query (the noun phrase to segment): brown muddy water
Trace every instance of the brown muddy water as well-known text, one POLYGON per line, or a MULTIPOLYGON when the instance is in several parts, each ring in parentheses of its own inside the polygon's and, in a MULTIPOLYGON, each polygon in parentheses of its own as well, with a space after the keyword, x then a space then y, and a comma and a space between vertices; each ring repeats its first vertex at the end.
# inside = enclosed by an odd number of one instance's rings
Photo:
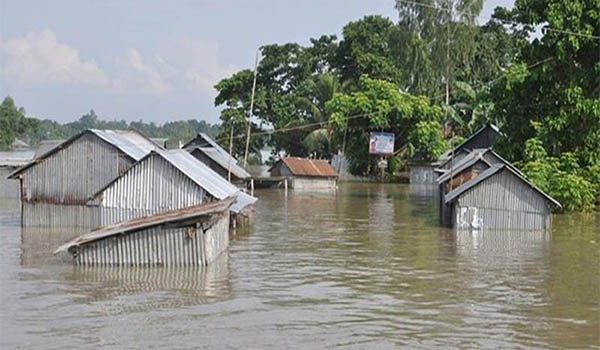
POLYGON ((211 348, 220 349, 309 349, 332 348, 488 349, 507 348, 534 349, 600 349, 600 215, 555 216, 551 233, 527 232, 457 232, 437 227, 435 202, 424 188, 402 185, 342 184, 337 194, 285 194, 278 190, 261 190, 251 228, 233 238, 229 251, 208 269, 147 267, 77 268, 51 255, 53 249, 74 233, 43 230, 20 230, 17 202, 0 204, 0 349, 54 349, 75 348, 139 349, 158 348, 181 349, 211 348))

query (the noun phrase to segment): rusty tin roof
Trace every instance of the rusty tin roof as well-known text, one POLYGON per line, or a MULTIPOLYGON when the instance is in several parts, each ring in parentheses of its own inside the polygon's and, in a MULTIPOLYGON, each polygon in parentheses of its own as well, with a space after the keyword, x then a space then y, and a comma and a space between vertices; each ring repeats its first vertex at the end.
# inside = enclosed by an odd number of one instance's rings
POLYGON ((278 162, 283 162, 287 167, 293 175, 298 176, 321 177, 337 177, 338 175, 328 162, 327 160, 320 160, 303 158, 293 157, 284 157, 279 160, 270 170, 272 170, 278 162))

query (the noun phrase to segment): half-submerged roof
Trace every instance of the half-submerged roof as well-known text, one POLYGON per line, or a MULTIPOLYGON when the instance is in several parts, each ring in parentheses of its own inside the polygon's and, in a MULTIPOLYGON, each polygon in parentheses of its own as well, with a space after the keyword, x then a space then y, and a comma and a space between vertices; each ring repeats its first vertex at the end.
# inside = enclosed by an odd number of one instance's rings
POLYGON ((200 132, 196 137, 184 145, 183 148, 187 148, 196 146, 201 147, 211 147, 215 149, 218 153, 228 161, 231 157, 231 162, 237 164, 238 161, 232 156, 215 141, 205 133, 200 132))
POLYGON ((538 188, 530 182, 518 171, 511 166, 506 164, 497 164, 487 169, 474 178, 468 181, 447 194, 445 197, 445 203, 451 203, 464 193, 473 188, 485 180, 502 171, 508 171, 514 175, 557 207, 561 209, 561 204, 556 200, 538 188))
MULTIPOLYGON (((181 149, 167 150, 169 151, 156 149, 152 151, 145 157, 140 160, 121 176, 123 176, 149 157, 154 155, 159 156, 177 169, 191 180, 210 194, 214 198, 221 200, 231 197, 239 198, 241 204, 233 207, 232 210, 236 213, 248 205, 253 204, 258 199, 250 196, 243 196, 241 191, 236 187, 189 153, 185 150, 181 149)), ((119 176, 91 197, 95 198, 114 183, 120 179, 119 176)))
POLYGON ((101 227, 79 236, 58 248, 54 254, 64 251, 68 251, 72 247, 84 245, 116 235, 125 234, 164 224, 182 221, 212 215, 227 210, 234 203, 234 198, 228 198, 223 200, 205 203, 195 206, 164 212, 149 216, 142 217, 101 227))
POLYGON ((248 179, 252 177, 245 169, 235 162, 231 161, 230 163, 229 159, 233 159, 233 157, 226 157, 217 149, 213 147, 207 147, 193 146, 186 149, 191 153, 195 151, 202 153, 217 163, 221 167, 227 171, 228 171, 231 166, 231 173, 236 177, 240 179, 248 179))
POLYGON ((158 149, 162 148, 138 132, 133 130, 109 130, 87 129, 52 148, 46 152, 38 156, 31 162, 10 175, 12 177, 18 174, 61 150, 68 146, 84 135, 90 133, 96 136, 115 147, 136 161, 140 160, 152 150, 158 149))
POLYGON ((11 151, 7 152, 0 152, 0 166, 13 167, 17 167, 22 166, 30 162, 33 158, 36 152, 33 151, 11 151))
MULTIPOLYGON (((471 141, 484 132, 489 131, 497 135, 501 135, 499 128, 493 124, 489 123, 483 127, 478 130, 461 143, 452 149, 444 153, 439 159, 445 159, 451 156, 452 152, 456 153, 471 142, 471 141)), ((490 144, 485 146, 478 146, 481 147, 491 147, 492 145, 490 144)), ((467 150, 471 152, 471 149, 467 150)))
POLYGON ((327 160, 321 160, 293 157, 285 157, 281 159, 271 167, 270 171, 280 162, 286 165, 292 174, 296 176, 323 177, 337 177, 338 175, 327 160))

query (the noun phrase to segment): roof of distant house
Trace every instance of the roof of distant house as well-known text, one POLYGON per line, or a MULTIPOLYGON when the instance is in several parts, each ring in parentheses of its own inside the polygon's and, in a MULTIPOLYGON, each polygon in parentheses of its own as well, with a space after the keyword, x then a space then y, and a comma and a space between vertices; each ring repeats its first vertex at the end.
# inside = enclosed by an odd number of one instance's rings
POLYGON ((152 150, 163 148, 153 142, 149 139, 138 132, 133 130, 107 130, 87 129, 50 149, 42 154, 38 156, 31 162, 18 170, 9 177, 12 177, 18 174, 52 155, 71 144, 86 133, 90 133, 96 136, 120 150, 136 161, 141 159, 152 150))
POLYGON ((283 157, 268 170, 270 171, 280 162, 286 165, 292 174, 296 176, 323 177, 337 177, 338 175, 336 172, 331 166, 327 160, 320 160, 304 158, 290 157, 283 157))

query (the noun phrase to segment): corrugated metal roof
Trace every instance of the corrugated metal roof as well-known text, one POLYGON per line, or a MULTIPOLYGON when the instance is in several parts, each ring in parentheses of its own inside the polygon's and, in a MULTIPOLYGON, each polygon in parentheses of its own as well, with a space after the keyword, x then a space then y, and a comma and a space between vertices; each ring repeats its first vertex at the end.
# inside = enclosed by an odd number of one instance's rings
MULTIPOLYGON (((458 146, 454 147, 454 153, 458 152, 461 148, 471 140, 488 128, 491 128, 496 134, 501 135, 499 128, 496 125, 492 124, 488 124, 478 130, 461 143, 458 146)), ((452 149, 447 151, 439 158, 442 159, 446 159, 451 156, 452 152, 452 149)))
POLYGON ((88 129, 74 136, 52 148, 48 151, 38 156, 31 162, 14 172, 9 177, 13 177, 32 166, 69 145, 86 133, 91 133, 117 148, 135 160, 138 161, 146 155, 152 150, 161 150, 162 148, 138 132, 133 130, 106 130, 88 129))
POLYGON ((214 161, 227 171, 229 170, 229 166, 231 165, 231 173, 235 176, 240 179, 248 179, 252 176, 242 167, 240 165, 233 162, 229 163, 229 158, 234 159, 231 157, 224 157, 216 148, 210 147, 203 147, 196 146, 187 149, 190 153, 196 150, 197 151, 201 152, 214 161))
POLYGON ((232 204, 235 198, 227 198, 229 199, 206 203, 191 207, 170 211, 160 213, 152 216, 142 217, 101 227, 90 232, 79 236, 67 243, 59 247, 55 252, 55 254, 69 249, 75 246, 79 246, 106 238, 114 235, 123 234, 167 223, 177 222, 202 216, 210 215, 224 211, 228 209, 232 204))
MULTIPOLYGON (((288 168, 293 175, 300 176, 323 177, 337 177, 338 175, 328 162, 329 161, 323 160, 310 159, 304 158, 290 157, 286 157, 279 160, 278 162, 283 162, 288 168)), ((273 169, 274 165, 271 169, 273 169)))
POLYGON ((238 163, 237 159, 232 156, 215 141, 205 133, 198 133, 198 135, 192 140, 184 145, 183 148, 194 147, 194 146, 201 147, 210 147, 214 148, 217 152, 229 162, 229 158, 231 158, 231 162, 235 164, 238 163))
POLYGON ((137 161, 146 155, 152 150, 162 148, 138 132, 131 130, 104 130, 90 129, 94 134, 116 147, 137 161))
POLYGON ((0 166, 15 167, 23 166, 31 161, 35 155, 35 151, 14 151, 10 152, 0 152, 0 166))
POLYGON ((445 174, 441 176, 437 179, 437 183, 440 184, 447 181, 453 176, 457 175, 464 170, 470 167, 479 161, 483 162, 490 167, 493 165, 483 158, 484 154, 490 150, 488 149, 478 149, 473 151, 467 156, 456 163, 452 169, 448 170, 445 174))
POLYGON ((450 192, 445 196, 445 203, 449 203, 455 200, 462 194, 499 172, 505 170, 509 171, 511 173, 516 176, 536 191, 546 198, 555 205, 560 208, 561 204, 553 198, 544 192, 539 189, 529 181, 511 166, 506 164, 502 164, 500 165, 495 165, 479 174, 478 176, 472 179, 450 192))
POLYGON ((181 149, 166 151, 157 151, 151 152, 158 154, 174 166, 217 199, 223 199, 234 195, 238 190, 237 188, 206 165, 201 162, 186 151, 181 149))
POLYGON ((35 158, 38 158, 66 141, 65 139, 57 139, 53 140, 42 140, 38 148, 35 153, 35 158))
POLYGON ((236 201, 230 208, 231 211, 237 214, 238 213, 246 207, 255 203, 258 199, 258 198, 249 195, 241 191, 237 191, 239 192, 236 195, 236 201))

